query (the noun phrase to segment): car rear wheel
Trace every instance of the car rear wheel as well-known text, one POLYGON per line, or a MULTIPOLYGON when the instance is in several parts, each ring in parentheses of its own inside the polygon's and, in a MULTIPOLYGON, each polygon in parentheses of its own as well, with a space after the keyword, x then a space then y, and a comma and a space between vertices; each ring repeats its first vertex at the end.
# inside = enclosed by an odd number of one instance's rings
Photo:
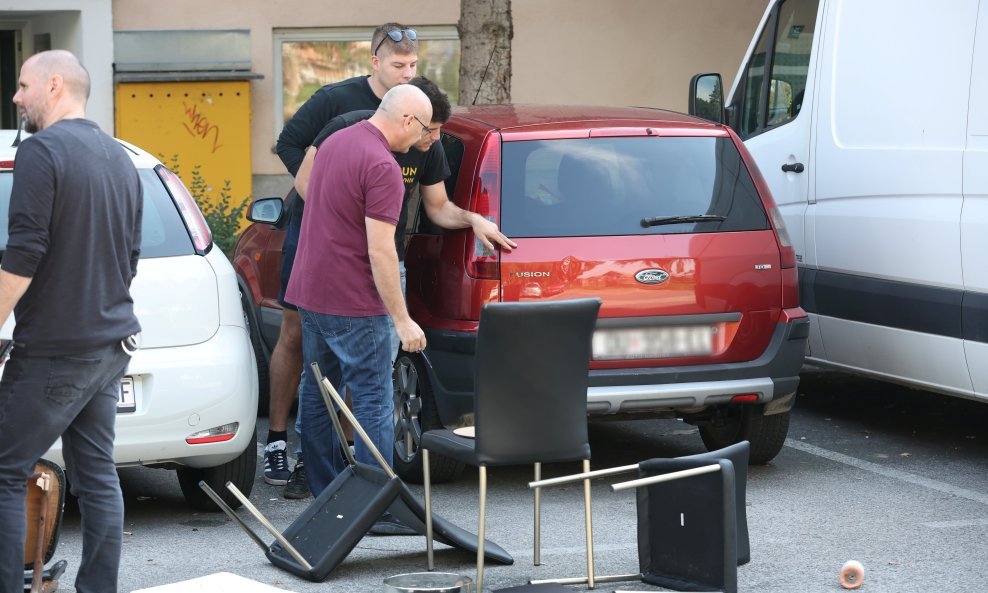
MULTIPOLYGON (((421 357, 400 351, 393 370, 394 396, 394 450, 393 461, 395 472, 406 481, 419 483, 423 481, 423 468, 420 447, 422 433, 429 430, 443 428, 421 357)), ((430 457, 430 478, 433 483, 447 482, 458 476, 463 467, 463 463, 433 453, 430 457)))
POLYGON ((199 480, 205 481, 222 499, 226 504, 235 509, 240 507, 241 503, 226 488, 226 482, 232 482, 245 496, 249 497, 254 483, 257 464, 257 451, 253 440, 240 456, 225 464, 210 468, 181 468, 177 470, 179 484, 187 502, 196 510, 212 512, 221 510, 199 486, 199 480))
POLYGON ((780 451, 788 433, 790 418, 790 411, 766 416, 761 406, 728 406, 718 411, 708 423, 699 426, 699 432, 702 440, 708 451, 713 451, 744 440, 750 441, 750 451, 749 464, 760 465, 770 462, 780 451))
POLYGON ((258 386, 258 416, 268 416, 270 396, 269 390, 270 386, 268 360, 261 341, 260 328, 253 313, 253 308, 242 289, 240 293, 245 322, 248 330, 251 344, 256 359, 258 386))

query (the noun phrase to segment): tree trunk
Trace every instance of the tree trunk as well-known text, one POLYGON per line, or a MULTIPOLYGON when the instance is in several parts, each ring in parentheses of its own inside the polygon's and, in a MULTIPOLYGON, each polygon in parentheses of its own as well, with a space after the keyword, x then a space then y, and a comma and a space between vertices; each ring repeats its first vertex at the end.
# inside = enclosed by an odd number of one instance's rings
POLYGON ((458 28, 461 45, 459 105, 509 102, 511 97, 511 41, 513 37, 513 30, 510 0, 461 0, 461 11, 458 28))

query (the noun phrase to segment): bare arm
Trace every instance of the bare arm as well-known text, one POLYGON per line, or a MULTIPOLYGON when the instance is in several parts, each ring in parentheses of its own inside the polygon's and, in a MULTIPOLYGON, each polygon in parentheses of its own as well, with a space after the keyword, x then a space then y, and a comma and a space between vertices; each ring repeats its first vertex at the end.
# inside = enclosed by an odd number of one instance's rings
POLYGON ((475 235, 490 250, 494 251, 494 243, 500 245, 502 249, 510 251, 518 245, 500 232, 497 225, 476 213, 470 212, 458 207, 449 200, 443 182, 430 185, 420 185, 420 191, 427 215, 432 222, 443 228, 449 229, 472 228, 475 235))
POLYGON ((314 147, 310 146, 307 150, 295 177, 295 188, 301 198, 305 200, 309 182, 312 171, 314 160, 318 149, 314 147))
POLYGON ((417 352, 423 350, 426 345, 425 332, 410 318, 401 289, 397 254, 395 246, 395 225, 365 217, 368 240, 368 250, 371 267, 376 287, 393 321, 403 349, 407 352, 417 352))
POLYGON ((27 290, 32 281, 31 277, 20 276, 0 269, 0 325, 6 322, 12 312, 14 307, 27 290))

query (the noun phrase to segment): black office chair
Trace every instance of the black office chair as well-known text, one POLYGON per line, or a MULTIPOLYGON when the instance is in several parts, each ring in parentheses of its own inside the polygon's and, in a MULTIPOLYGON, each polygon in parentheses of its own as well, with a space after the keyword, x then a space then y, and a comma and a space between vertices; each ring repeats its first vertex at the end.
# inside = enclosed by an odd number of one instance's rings
MULTIPOLYGON (((311 363, 313 373, 328 409, 334 427, 342 440, 345 434, 335 409, 344 414, 377 461, 377 466, 357 462, 349 448, 343 451, 348 465, 284 532, 279 532, 231 482, 226 483, 227 490, 275 537, 275 542, 269 545, 250 527, 203 481, 198 482, 200 487, 263 551, 272 564, 310 581, 321 582, 344 560, 383 512, 388 511, 408 526, 422 534, 426 533, 425 522, 425 509, 417 497, 392 470, 332 384, 321 373, 317 363, 311 363)), ((434 517, 438 529, 429 534, 443 543, 472 552, 478 550, 476 536, 439 517, 434 517)), ((501 564, 513 564, 513 558, 497 544, 481 539, 480 551, 492 561, 501 564)))
MULTIPOLYGON (((732 593, 737 590, 737 566, 750 562, 750 547, 746 513, 746 484, 750 445, 746 440, 715 451, 669 459, 661 458, 646 460, 637 464, 587 472, 529 483, 533 489, 638 471, 639 479, 612 486, 615 491, 637 487, 637 532, 640 572, 636 574, 596 576, 597 583, 637 580, 672 589, 688 591, 722 591, 732 593)), ((534 585, 553 584, 577 585, 589 583, 583 578, 532 581, 534 585)))
MULTIPOLYGON (((486 304, 481 313, 476 349, 475 386, 475 424, 473 437, 463 436, 463 431, 435 430, 426 432, 421 439, 425 490, 428 569, 433 570, 431 486, 429 472, 429 456, 432 452, 479 467, 479 519, 476 587, 482 592, 484 563, 483 546, 486 516, 486 467, 534 463, 536 480, 541 479, 541 463, 583 460, 584 472, 589 471, 590 449, 588 439, 586 402, 592 337, 600 304, 600 299, 579 300, 486 304)), ((589 480, 584 485, 588 579, 593 588, 593 559, 589 480)), ((534 564, 540 564, 540 491, 535 489, 535 523, 534 564)))

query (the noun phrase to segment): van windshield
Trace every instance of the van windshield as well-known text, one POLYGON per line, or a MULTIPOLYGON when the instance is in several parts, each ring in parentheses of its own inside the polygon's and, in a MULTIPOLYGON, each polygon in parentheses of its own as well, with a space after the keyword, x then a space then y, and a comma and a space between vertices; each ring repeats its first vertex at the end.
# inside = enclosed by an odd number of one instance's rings
POLYGON ((504 233, 511 237, 615 236, 698 233, 765 230, 771 228, 760 198, 736 148, 730 139, 699 137, 622 137, 508 142, 503 144, 501 223, 504 233), (658 219, 668 219, 660 224, 653 224, 658 219))

